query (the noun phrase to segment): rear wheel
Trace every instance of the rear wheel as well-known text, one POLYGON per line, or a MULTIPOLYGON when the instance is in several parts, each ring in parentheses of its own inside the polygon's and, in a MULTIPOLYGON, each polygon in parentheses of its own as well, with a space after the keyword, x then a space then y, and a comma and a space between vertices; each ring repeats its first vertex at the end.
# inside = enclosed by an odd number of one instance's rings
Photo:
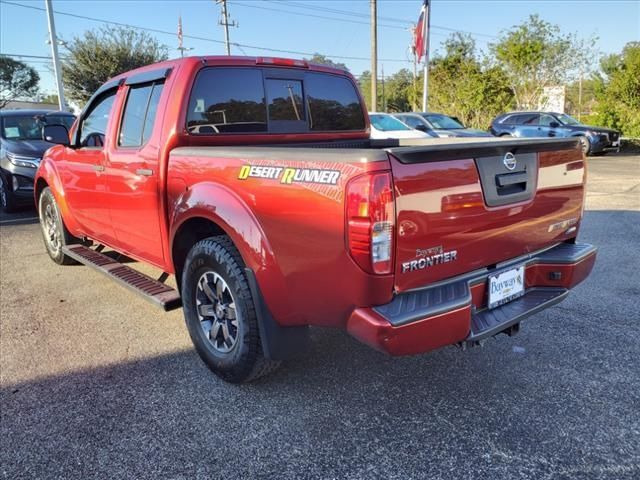
POLYGON ((52 260, 58 264, 63 265, 76 264, 74 260, 63 253, 62 248, 67 245, 75 243, 80 243, 80 240, 70 234, 64 224, 55 198, 49 187, 45 187, 41 194, 38 203, 38 210, 42 234, 47 252, 52 260))
POLYGON ((14 195, 11 189, 10 184, 5 181, 5 177, 0 174, 0 207, 3 211, 7 213, 11 213, 15 211, 17 207, 14 195))
POLYGON ((192 248, 187 257, 182 278, 182 296, 185 319, 190 336, 198 353, 207 366, 224 380, 233 383, 241 383, 250 381, 267 374, 276 369, 280 363, 265 358, 262 349, 257 317, 249 286, 244 271, 244 264, 237 250, 229 238, 225 236, 216 236, 200 241, 192 248))

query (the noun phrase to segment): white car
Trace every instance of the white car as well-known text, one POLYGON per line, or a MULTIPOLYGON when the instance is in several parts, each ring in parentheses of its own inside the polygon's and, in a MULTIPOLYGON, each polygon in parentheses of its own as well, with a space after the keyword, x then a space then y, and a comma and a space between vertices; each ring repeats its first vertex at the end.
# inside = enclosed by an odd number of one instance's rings
POLYGON ((413 129, 401 121, 389 114, 376 112, 377 113, 369 113, 371 128, 370 138, 375 139, 390 139, 413 138, 431 138, 431 136, 423 132, 413 129))

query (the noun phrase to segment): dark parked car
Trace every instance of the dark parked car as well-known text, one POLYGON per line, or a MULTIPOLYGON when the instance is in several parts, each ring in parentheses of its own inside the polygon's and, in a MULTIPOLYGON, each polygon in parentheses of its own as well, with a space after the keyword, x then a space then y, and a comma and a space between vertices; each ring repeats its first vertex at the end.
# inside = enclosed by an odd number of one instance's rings
POLYGON ((415 112, 413 113, 398 113, 393 115, 400 120, 414 129, 422 131, 434 137, 485 137, 492 136, 488 132, 476 129, 466 128, 459 119, 439 113, 427 112, 415 112))
POLYGON ((571 116, 565 114, 549 112, 512 112, 500 115, 493 120, 489 129, 492 134, 496 136, 531 137, 580 137, 584 154, 601 154, 611 151, 620 151, 620 132, 611 129, 591 126, 582 124, 571 116))
POLYGON ((57 111, 35 110, 0 110, 0 208, 7 212, 13 211, 20 206, 33 205, 33 184, 35 174, 44 153, 53 144, 43 140, 42 129, 44 125, 63 125, 69 129, 75 120, 75 116, 69 113, 57 111))

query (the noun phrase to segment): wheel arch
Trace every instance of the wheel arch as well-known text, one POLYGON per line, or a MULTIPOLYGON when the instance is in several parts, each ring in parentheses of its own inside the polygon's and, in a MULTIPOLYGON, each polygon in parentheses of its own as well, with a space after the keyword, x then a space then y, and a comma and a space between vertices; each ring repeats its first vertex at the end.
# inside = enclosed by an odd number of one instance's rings
POLYGON ((202 216, 194 216, 182 222, 173 235, 171 246, 171 258, 175 274, 178 289, 181 290, 181 280, 186 258, 191 248, 198 242, 212 236, 223 235, 227 235, 227 232, 214 221, 209 218, 202 216))
POLYGON ((211 182, 204 182, 190 186, 173 204, 174 208, 170 218, 170 234, 169 239, 172 267, 178 284, 180 284, 185 259, 192 246, 198 241, 206 237, 225 234, 229 237, 237 249, 246 267, 253 271, 267 303, 277 318, 288 314, 290 301, 286 296, 285 279, 275 254, 258 219, 252 210, 237 193, 223 185, 211 182))

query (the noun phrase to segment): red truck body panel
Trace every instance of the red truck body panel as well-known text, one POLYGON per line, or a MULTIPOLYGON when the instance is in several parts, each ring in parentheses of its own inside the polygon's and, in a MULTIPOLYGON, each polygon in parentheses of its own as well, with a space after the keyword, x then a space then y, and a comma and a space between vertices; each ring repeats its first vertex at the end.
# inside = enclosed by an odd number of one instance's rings
POLYGON ((394 158, 391 163, 394 176, 397 214, 399 228, 396 265, 396 291, 403 291, 418 288, 432 282, 448 278, 552 245, 575 237, 582 213, 585 175, 584 164, 580 148, 555 152, 539 152, 538 157, 538 175, 536 192, 532 199, 496 207, 488 207, 485 203, 482 187, 474 158, 404 165, 394 158), (458 252, 456 261, 441 263, 438 267, 402 272, 403 263, 416 258, 416 252, 441 247, 445 250, 458 252), (574 229, 551 229, 550 225, 569 220, 574 229))

